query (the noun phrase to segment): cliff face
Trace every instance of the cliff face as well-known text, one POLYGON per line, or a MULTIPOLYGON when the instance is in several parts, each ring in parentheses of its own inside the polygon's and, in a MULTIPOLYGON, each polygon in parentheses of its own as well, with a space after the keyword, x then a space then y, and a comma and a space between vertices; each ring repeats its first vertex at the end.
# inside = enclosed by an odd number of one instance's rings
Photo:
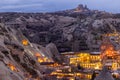
POLYGON ((16 26, 11 26, 7 24, 6 25, 1 23, 0 26, 0 69, 0 80, 26 80, 30 79, 35 80, 35 79, 40 80, 44 80, 43 77, 44 74, 47 74, 54 70, 54 68, 50 68, 50 69, 46 66, 39 64, 43 62, 44 63, 56 62, 61 63, 61 59, 65 58, 61 56, 56 47, 53 43, 49 44, 46 48, 41 46, 41 45, 29 42, 29 40, 25 37, 21 31, 21 28, 17 25, 15 24, 16 26), (54 54, 53 52, 52 50, 54 50, 54 54))

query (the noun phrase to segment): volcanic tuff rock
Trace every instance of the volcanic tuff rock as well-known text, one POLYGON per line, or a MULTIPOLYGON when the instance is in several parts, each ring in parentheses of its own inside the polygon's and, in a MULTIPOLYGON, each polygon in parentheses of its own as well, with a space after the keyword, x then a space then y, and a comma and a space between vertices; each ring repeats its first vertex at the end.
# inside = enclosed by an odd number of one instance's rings
MULTIPOLYGON (((50 60, 52 62, 59 62, 60 60, 55 61, 54 57, 50 56, 53 55, 51 49, 50 51, 48 47, 48 52, 46 48, 41 46, 42 45, 31 43, 29 41, 22 33, 19 29, 19 27, 9 27, 8 29, 8 26, 1 23, 0 26, 1 33, 0 34, 0 69, 0 80, 22 80, 29 79, 36 80, 34 79, 41 80, 43 77, 43 73, 47 73, 45 72, 53 70, 53 69, 46 68, 46 66, 40 64, 38 60, 38 58, 42 57, 41 58, 41 59, 46 58, 50 60)), ((55 53, 55 56, 58 58, 57 56, 61 57, 58 52, 56 47, 53 43, 51 47, 50 48, 57 51, 57 53, 55 53)))
POLYGON ((86 7, 88 6, 79 5, 77 8, 69 10, 55 12, 53 13, 2 13, 0 14, 1 22, 5 23, 6 26, 12 27, 14 26, 15 28, 19 27, 22 32, 23 35, 27 37, 30 41, 30 42, 39 44, 45 46, 49 43, 51 43, 51 42, 57 45, 57 47, 60 52, 71 51, 84 51, 93 50, 95 46, 97 51, 99 50, 100 40, 100 38, 101 34, 111 32, 113 32, 112 28, 111 30, 108 24, 109 23, 112 25, 119 31, 119 27, 120 23, 119 14, 113 14, 102 11, 95 10, 91 10, 86 7), (95 45, 94 46, 90 46, 93 45, 95 45))
POLYGON ((0 75, 0 79, 7 80, 22 80, 26 78, 33 79, 40 78, 38 79, 43 78, 44 73, 46 73, 46 71, 50 72, 55 69, 47 69, 46 66, 39 64, 39 57, 43 58, 44 57, 50 60, 50 61, 54 61, 60 63, 65 61, 66 63, 67 59, 65 57, 61 56, 59 52, 76 51, 74 52, 83 51, 99 51, 99 48, 101 44, 101 39, 102 41, 101 35, 107 33, 113 33, 116 29, 118 33, 120 30, 120 15, 118 14, 113 14, 102 11, 92 10, 89 9, 85 6, 79 5, 77 8, 69 10, 55 12, 53 13, 0 13, 0 23, 1 21, 0 28, 0 69, 1 67, 0 75))
POLYGON ((79 5, 77 8, 69 10, 55 12, 53 13, 2 13, 0 14, 1 22, 6 23, 4 24, 10 27, 15 27, 15 28, 19 27, 22 33, 30 42, 38 44, 45 46, 49 43, 53 43, 56 44, 57 47, 60 52, 73 51, 87 51, 91 50, 99 51, 99 47, 101 43, 100 40, 101 42, 100 36, 101 38, 101 34, 112 32, 114 32, 113 29, 110 28, 108 23, 118 30, 119 32, 120 23, 119 14, 113 14, 102 11, 95 10, 91 10, 86 7, 88 6, 79 5), (96 46, 96 50, 95 48, 96 46), (92 45, 94 46, 91 46, 92 45))
POLYGON ((99 74, 94 80, 114 80, 111 73, 110 74, 109 70, 105 67, 104 66, 102 70, 99 74))

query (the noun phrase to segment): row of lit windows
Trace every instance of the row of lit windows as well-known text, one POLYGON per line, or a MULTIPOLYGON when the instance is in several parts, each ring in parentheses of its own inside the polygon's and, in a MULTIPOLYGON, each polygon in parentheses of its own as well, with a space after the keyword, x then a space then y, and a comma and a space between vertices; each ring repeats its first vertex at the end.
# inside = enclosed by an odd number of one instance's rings
POLYGON ((101 63, 87 63, 83 64, 79 64, 84 68, 88 68, 93 69, 101 69, 102 65, 101 63))
POLYGON ((80 63, 78 62, 83 63, 90 63, 92 61, 100 61, 100 59, 101 61, 100 56, 80 56, 82 57, 70 58, 70 64, 73 63, 80 63))
POLYGON ((92 75, 90 74, 76 73, 62 73, 52 72, 51 75, 57 75, 58 79, 60 77, 69 76, 73 76, 74 78, 74 76, 86 79, 91 79, 92 77, 92 75))
POLYGON ((115 70, 119 68, 119 64, 117 63, 113 63, 112 65, 112 69, 115 70))

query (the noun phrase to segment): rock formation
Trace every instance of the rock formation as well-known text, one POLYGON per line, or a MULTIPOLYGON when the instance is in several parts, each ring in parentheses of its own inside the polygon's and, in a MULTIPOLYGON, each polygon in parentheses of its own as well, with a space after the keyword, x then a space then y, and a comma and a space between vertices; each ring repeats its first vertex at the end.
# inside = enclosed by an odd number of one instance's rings
POLYGON ((94 80, 114 80, 111 74, 106 67, 103 67, 103 69, 99 74, 94 80))
POLYGON ((41 80, 43 77, 43 73, 45 73, 47 68, 47 70, 48 70, 47 66, 42 65, 42 66, 40 65, 39 60, 43 60, 43 62, 57 62, 57 60, 52 56, 52 53, 54 53, 57 59, 59 56, 57 55, 59 55, 56 47, 54 47, 56 45, 52 44, 52 45, 49 50, 49 48, 48 47, 48 52, 46 48, 41 46, 42 45, 32 43, 25 37, 19 29, 19 27, 9 27, 3 24, 0 24, 1 33, 0 36, 0 69, 0 76, 3 76, 1 77, 0 78, 2 80, 22 80, 29 79, 36 80, 34 79, 41 80), (57 52, 53 52, 51 49, 56 49, 57 52), (52 47, 53 45, 53 48, 52 47))
POLYGON ((64 52, 75 51, 75 52, 82 51, 99 51, 99 47, 101 43, 101 39, 102 34, 109 33, 113 33, 114 29, 109 26, 109 24, 112 25, 119 33, 120 23, 120 18, 119 14, 113 14, 102 11, 93 10, 89 10, 88 8, 81 5, 80 6, 74 9, 62 11, 60 11, 52 13, 0 13, 0 65, 0 77, 1 75, 0 80, 13 80, 36 79, 38 80, 42 78, 45 73, 45 72, 55 70, 53 69, 47 69, 46 66, 40 64, 39 62, 46 60, 46 62, 57 62, 61 64, 63 61, 67 61, 66 58, 60 55, 60 52, 64 52), (74 11, 78 8, 78 12, 74 11))

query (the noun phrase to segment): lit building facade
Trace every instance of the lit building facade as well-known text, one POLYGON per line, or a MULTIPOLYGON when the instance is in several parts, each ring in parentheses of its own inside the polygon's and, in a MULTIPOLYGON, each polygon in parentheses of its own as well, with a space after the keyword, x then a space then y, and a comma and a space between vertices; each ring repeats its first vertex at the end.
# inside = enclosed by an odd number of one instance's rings
POLYGON ((120 56, 119 55, 116 57, 113 56, 114 54, 111 56, 109 53, 107 59, 104 61, 106 61, 105 64, 104 63, 102 60, 103 54, 102 56, 100 52, 94 52, 88 53, 78 52, 80 53, 69 54, 65 54, 65 57, 66 55, 69 59, 69 64, 72 65, 76 66, 76 68, 79 64, 83 69, 92 69, 90 70, 94 69, 97 70, 101 70, 103 66, 104 65, 108 66, 110 68, 108 69, 115 70, 119 69, 120 65, 120 61, 119 63, 120 59, 119 61, 120 56))

